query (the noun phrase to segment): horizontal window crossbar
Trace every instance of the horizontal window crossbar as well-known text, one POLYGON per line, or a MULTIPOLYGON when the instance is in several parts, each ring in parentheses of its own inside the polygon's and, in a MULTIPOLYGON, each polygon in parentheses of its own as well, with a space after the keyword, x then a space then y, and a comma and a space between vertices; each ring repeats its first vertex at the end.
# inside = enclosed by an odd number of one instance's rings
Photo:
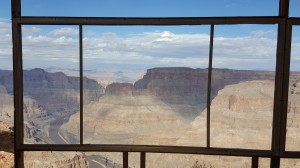
POLYGON ((263 157, 270 157, 275 156, 275 153, 269 150, 263 150, 245 149, 223 148, 213 148, 199 147, 177 146, 163 146, 141 145, 88 145, 90 144, 82 145, 61 145, 39 144, 26 144, 22 146, 22 150, 27 151, 79 151, 102 152, 133 152, 166 153, 170 153, 193 154, 215 155, 234 156, 246 156, 250 157, 254 156, 263 157))
POLYGON ((300 25, 300 18, 289 18, 290 23, 293 25, 300 25))
POLYGON ((14 18, 13 21, 20 24, 41 25, 207 25, 214 24, 218 25, 218 24, 222 25, 227 24, 277 24, 284 21, 284 19, 277 17, 199 17, 165 18, 142 18, 120 17, 22 17, 20 18, 14 18))

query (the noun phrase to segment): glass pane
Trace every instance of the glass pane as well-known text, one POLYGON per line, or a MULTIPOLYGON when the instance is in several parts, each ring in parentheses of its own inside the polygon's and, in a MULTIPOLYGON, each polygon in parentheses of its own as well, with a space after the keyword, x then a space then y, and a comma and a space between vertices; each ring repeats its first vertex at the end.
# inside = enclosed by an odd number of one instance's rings
POLYGON ((180 0, 174 0, 171 2, 167 0, 151 0, 146 1, 134 0, 107 0, 97 1, 93 0, 79 1, 80 0, 72 1, 67 1, 53 0, 49 1, 29 0, 22 0, 22 15, 27 16, 80 16, 109 17, 185 17, 228 16, 277 16, 279 9, 278 10, 279 0, 266 0, 262 1, 258 0, 245 1, 231 0, 226 1, 222 0, 203 1, 195 0, 184 1, 180 0))
POLYGON ((280 167, 283 168, 296 168, 300 167, 300 159, 281 159, 280 162, 280 167))
POLYGON ((180 154, 165 154, 147 153, 146 156, 146 167, 174 168, 180 167, 181 168, 242 168, 251 168, 251 158, 244 157, 222 156, 214 156, 202 155, 180 154))
MULTIPOLYGON (((192 121, 206 108, 208 51, 209 37, 209 27, 205 26, 147 27, 137 26, 139 27, 84 27, 84 76, 98 81, 99 86, 92 92, 99 97, 84 105, 84 143, 119 144, 177 145, 187 145, 204 146, 206 137, 205 120, 199 125, 192 125, 192 121), (193 132, 195 127, 199 133, 195 136, 193 132)), ((66 126, 70 132, 76 124, 71 121, 66 126)), ((84 86, 93 86, 92 83, 85 82, 84 86)), ((79 112, 72 117, 79 118, 79 112)))
POLYGON ((76 137, 79 137, 79 130, 71 134, 60 127, 63 123, 68 121, 70 116, 71 115, 79 111, 79 53, 78 27, 42 26, 22 26, 23 50, 23 69, 24 119, 24 143, 50 143, 54 144, 77 143, 76 137), (70 68, 72 72, 76 71, 77 73, 68 74, 70 68))
MULTIPOLYGON (((231 25, 227 26, 215 26, 214 48, 212 76, 211 109, 211 146, 217 147, 236 148, 265 149, 270 149, 271 145, 272 121, 273 105, 275 68, 277 37, 277 29, 276 25, 231 25)), ((204 116, 197 118, 200 122, 204 116)))
POLYGON ((300 105, 299 107, 300 99, 300 88, 299 90, 300 70, 299 66, 300 64, 300 27, 298 26, 294 26, 293 29, 292 41, 291 58, 290 71, 289 87, 288 108, 287 123, 286 144, 286 150, 289 151, 299 151, 300 149, 300 127, 299 129, 300 123, 300 105))
POLYGON ((300 1, 298 0, 290 0, 290 4, 289 8, 290 12, 289 10, 289 16, 292 17, 300 17, 300 1))

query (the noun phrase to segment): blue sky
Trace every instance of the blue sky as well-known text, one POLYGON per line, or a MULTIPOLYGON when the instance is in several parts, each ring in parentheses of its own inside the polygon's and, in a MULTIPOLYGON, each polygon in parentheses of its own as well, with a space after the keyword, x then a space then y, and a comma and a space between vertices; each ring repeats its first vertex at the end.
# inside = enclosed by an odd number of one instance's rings
POLYGON ((243 15, 247 16, 252 15, 276 15, 277 13, 278 4, 276 0, 242 0, 199 0, 147 0, 76 0, 53 0, 49 1, 43 0, 23 0, 23 15, 52 15, 61 16, 65 15, 74 16, 134 16, 172 16, 206 16, 243 15))
MULTIPOLYGON (((84 61, 86 69, 109 68, 145 69, 162 66, 182 66, 206 68, 208 63, 209 26, 121 26, 117 27, 107 26, 84 26, 83 32, 84 38, 84 61)), ((50 0, 22 0, 22 14, 29 16, 41 15, 50 16, 113 16, 144 17, 209 16, 273 16, 278 14, 278 0, 214 0, 210 1, 198 0, 124 0, 50 0)), ((215 27, 214 67, 221 68, 250 69, 257 69, 274 70, 277 32, 277 25, 221 25, 215 27)), ((46 68, 55 66, 69 68, 78 69, 78 26, 31 26, 23 26, 23 44, 24 68, 30 69, 36 67, 46 68)), ((11 69, 10 0, 0 0, 0 69, 11 69)), ((293 42, 293 54, 295 69, 299 69, 295 66, 300 62, 300 30, 295 27, 293 42)), ((291 16, 300 16, 300 12, 295 8, 300 5, 300 0, 291 0, 291 16)))

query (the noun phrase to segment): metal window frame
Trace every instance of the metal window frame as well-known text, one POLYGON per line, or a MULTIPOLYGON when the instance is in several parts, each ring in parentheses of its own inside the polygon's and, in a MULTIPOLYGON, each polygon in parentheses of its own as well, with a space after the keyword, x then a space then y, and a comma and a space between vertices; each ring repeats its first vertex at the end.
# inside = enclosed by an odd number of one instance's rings
POLYGON ((15 167, 24 167, 24 151, 72 151, 123 152, 123 158, 124 168, 128 167, 128 152, 141 152, 141 167, 146 167, 146 153, 172 153, 213 155, 236 156, 252 157, 252 167, 258 167, 258 161, 260 157, 266 157, 271 158, 271 167, 279 168, 280 164, 280 158, 300 158, 300 151, 285 151, 288 93, 292 27, 294 25, 300 25, 300 18, 292 18, 288 16, 289 8, 289 0, 279 0, 279 16, 253 17, 195 17, 157 18, 101 17, 33 17, 21 15, 21 0, 11 0, 12 4, 12 25, 14 84, 14 104, 15 108, 14 115, 14 130, 15 134, 14 139, 15 167), (278 24, 278 30, 275 83, 273 116, 272 137, 272 145, 270 150, 243 149, 227 148, 215 148, 210 146, 210 111, 208 109, 207 121, 207 147, 174 146, 134 145, 88 144, 83 143, 83 59, 82 36, 82 26, 89 25, 109 25, 113 26, 148 25, 211 25, 210 36, 208 83, 207 106, 210 110, 211 77, 212 66, 214 25, 232 25, 234 24, 278 24), (80 144, 57 145, 47 144, 24 144, 23 141, 23 90, 22 45, 22 25, 79 25, 79 31, 80 87, 80 144))

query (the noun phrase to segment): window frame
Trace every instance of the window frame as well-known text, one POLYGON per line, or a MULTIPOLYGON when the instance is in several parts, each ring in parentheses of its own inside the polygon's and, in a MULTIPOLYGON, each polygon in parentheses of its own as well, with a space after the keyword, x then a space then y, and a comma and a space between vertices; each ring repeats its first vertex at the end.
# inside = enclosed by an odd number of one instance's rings
POLYGON ((12 27, 13 49, 14 97, 14 104, 15 108, 14 115, 14 130, 15 134, 14 139, 15 167, 24 167, 24 151, 71 151, 116 152, 123 152, 123 167, 128 168, 128 152, 141 152, 141 167, 145 167, 146 157, 146 153, 171 153, 194 154, 236 156, 244 156, 252 158, 252 167, 258 167, 258 161, 260 157, 266 157, 271 158, 271 167, 280 167, 280 158, 300 158, 300 151, 285 151, 287 116, 288 92, 289 80, 292 26, 295 25, 300 25, 300 18, 292 18, 288 16, 289 8, 289 0, 280 0, 279 5, 279 16, 233 17, 195 17, 157 18, 105 17, 65 17, 21 16, 21 0, 11 0, 12 4, 12 27), (242 149, 228 148, 215 148, 210 146, 210 101, 207 101, 207 147, 168 146, 150 145, 126 145, 96 144, 83 144, 83 65, 82 26, 88 25, 119 26, 148 25, 172 25, 176 26, 183 25, 210 25, 209 69, 208 76, 208 85, 207 100, 210 100, 213 47, 214 25, 232 25, 234 24, 278 24, 278 30, 276 60, 275 90, 274 95, 272 134, 272 143, 271 150, 242 149), (22 51, 22 25, 75 25, 79 26, 80 84, 80 144, 24 144, 23 141, 23 123, 24 119, 23 112, 23 84, 22 51))

